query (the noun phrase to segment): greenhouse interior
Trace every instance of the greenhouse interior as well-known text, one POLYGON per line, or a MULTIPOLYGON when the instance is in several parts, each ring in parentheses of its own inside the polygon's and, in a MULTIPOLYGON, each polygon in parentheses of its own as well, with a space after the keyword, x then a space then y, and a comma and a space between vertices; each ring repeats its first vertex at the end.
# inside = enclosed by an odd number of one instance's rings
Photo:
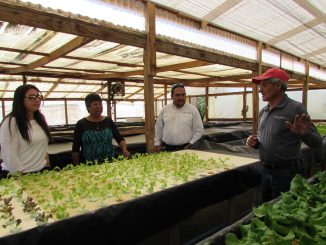
MULTIPOLYGON (((0 179, 0 244, 63 244, 67 243, 160 245, 229 244, 326 244, 326 1, 314 0, 159 0, 79 0, 71 1, 55 0, 0 0, 0 90, 1 109, 0 118, 3 123, 14 112, 16 92, 21 85, 28 84, 35 86, 40 94, 34 95, 34 101, 41 101, 39 106, 48 126, 50 139, 46 149, 50 168, 40 172, 33 171, 14 173, 0 179), (321 142, 315 149, 301 138, 298 151, 303 172, 292 179, 289 190, 267 202, 262 199, 262 163, 260 146, 249 148, 247 139, 259 133, 261 113, 271 104, 261 93, 262 85, 253 82, 252 78, 261 76, 272 68, 281 68, 288 76, 286 95, 299 103, 308 113, 321 142), (112 120, 131 154, 126 157, 121 141, 112 140, 114 155, 112 161, 74 164, 73 153, 78 122, 90 113, 86 95, 97 93, 102 100, 103 116, 112 120), (173 94, 178 85, 185 89, 186 103, 198 109, 203 128, 202 136, 188 149, 157 152, 155 141, 157 126, 163 110, 175 102, 173 94)), ((6 144, 0 136, 3 160, 6 144)))

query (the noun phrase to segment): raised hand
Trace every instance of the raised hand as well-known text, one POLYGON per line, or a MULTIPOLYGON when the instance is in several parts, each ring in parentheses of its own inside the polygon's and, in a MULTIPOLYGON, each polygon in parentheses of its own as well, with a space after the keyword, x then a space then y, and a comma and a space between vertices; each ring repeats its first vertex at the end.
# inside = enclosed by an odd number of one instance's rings
POLYGON ((309 131, 309 127, 310 127, 312 122, 311 121, 310 116, 306 114, 305 114, 300 115, 302 116, 296 115, 293 123, 286 121, 286 125, 293 133, 301 135, 307 134, 309 131))
POLYGON ((251 135, 247 138, 246 145, 247 145, 254 148, 257 146, 258 142, 258 140, 257 135, 251 135))

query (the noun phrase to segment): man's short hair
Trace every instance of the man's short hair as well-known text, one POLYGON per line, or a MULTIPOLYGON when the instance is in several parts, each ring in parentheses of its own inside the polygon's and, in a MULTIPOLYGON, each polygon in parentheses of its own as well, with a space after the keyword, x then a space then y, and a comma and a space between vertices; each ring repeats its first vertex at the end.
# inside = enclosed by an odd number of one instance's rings
POLYGON ((184 85, 181 83, 176 83, 172 85, 171 93, 171 97, 172 97, 175 89, 178 88, 184 88, 184 85))
POLYGON ((278 82, 280 82, 281 86, 281 89, 284 91, 288 90, 287 89, 287 85, 288 87, 287 83, 280 79, 276 78, 269 78, 271 79, 267 79, 270 83, 275 84, 278 82))

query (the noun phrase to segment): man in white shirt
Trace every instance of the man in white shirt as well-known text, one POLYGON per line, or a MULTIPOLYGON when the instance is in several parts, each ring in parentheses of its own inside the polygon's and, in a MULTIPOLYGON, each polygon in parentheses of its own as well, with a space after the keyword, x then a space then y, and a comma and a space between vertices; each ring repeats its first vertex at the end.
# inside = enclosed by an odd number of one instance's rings
POLYGON ((183 84, 175 84, 172 88, 171 93, 171 97, 173 100, 173 102, 162 109, 156 123, 155 128, 155 143, 156 151, 159 152, 162 150, 172 151, 185 149, 189 149, 194 143, 200 139, 203 134, 204 130, 203 124, 198 109, 194 106, 186 102, 186 92, 183 84))

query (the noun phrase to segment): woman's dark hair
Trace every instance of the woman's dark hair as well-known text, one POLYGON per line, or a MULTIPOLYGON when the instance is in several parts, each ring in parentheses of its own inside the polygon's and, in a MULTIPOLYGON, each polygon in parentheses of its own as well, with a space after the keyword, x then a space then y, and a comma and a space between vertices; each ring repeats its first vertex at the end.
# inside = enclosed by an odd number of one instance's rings
MULTIPOLYGON (((9 117, 9 129, 11 134, 10 123, 12 118, 15 117, 17 126, 19 131, 22 136, 22 138, 29 142, 30 142, 29 134, 28 132, 30 124, 29 120, 26 116, 26 109, 24 105, 24 100, 26 92, 31 89, 35 89, 36 90, 40 93, 39 89, 33 85, 29 84, 25 84, 20 86, 16 89, 14 93, 14 97, 12 107, 12 111, 5 117, 9 117)), ((46 134, 50 141, 51 137, 49 129, 44 116, 39 110, 38 110, 34 112, 34 118, 36 121, 41 127, 46 134)))
POLYGON ((96 93, 92 93, 88 94, 85 98, 85 104, 87 108, 90 107, 91 103, 94 101, 102 101, 101 97, 96 93))
POLYGON ((178 88, 184 88, 184 85, 181 83, 177 83, 172 85, 171 93, 171 97, 172 97, 175 89, 178 88))

